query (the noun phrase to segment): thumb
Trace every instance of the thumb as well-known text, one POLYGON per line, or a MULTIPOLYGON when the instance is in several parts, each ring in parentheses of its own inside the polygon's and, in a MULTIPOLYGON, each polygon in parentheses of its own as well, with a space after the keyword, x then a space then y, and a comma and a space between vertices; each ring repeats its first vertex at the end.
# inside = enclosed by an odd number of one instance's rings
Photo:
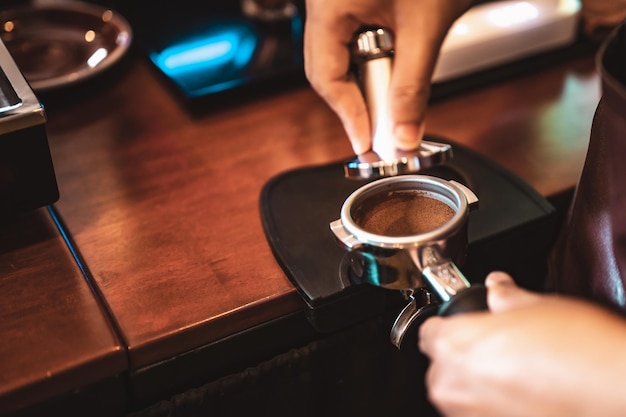
POLYGON ((485 280, 485 285, 488 289, 487 300, 490 311, 497 313, 511 310, 535 303, 539 298, 537 295, 522 288, 518 287, 512 277, 504 272, 496 271, 490 273, 485 280))
POLYGON ((430 94, 430 84, 432 73, 438 50, 436 43, 427 43, 419 37, 417 43, 413 27, 410 31, 399 27, 396 33, 394 62, 389 91, 389 101, 395 144, 398 149, 411 150, 418 147, 424 133, 424 120, 427 104, 430 94))

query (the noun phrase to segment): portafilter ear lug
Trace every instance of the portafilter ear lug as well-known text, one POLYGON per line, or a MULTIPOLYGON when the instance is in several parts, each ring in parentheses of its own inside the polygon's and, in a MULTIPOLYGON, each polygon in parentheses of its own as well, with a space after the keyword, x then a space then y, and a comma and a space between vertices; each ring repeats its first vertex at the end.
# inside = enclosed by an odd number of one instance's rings
POLYGON ((348 249, 357 249, 363 245, 356 237, 346 230, 342 223, 341 218, 330 223, 330 228, 335 237, 348 249))
POLYGON ((476 195, 471 189, 464 185, 454 180, 448 181, 458 188, 467 200, 470 209, 478 208, 479 199, 476 195))

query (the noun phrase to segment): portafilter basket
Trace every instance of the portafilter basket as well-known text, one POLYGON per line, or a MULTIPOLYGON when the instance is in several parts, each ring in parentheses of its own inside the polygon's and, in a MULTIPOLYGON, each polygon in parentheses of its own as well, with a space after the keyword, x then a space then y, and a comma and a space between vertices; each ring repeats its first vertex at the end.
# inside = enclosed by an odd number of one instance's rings
POLYGON ((463 312, 487 309, 485 288, 481 285, 471 285, 456 265, 464 262, 467 246, 467 230, 470 211, 478 205, 478 198, 469 188, 457 182, 426 175, 404 175, 376 180, 357 189, 344 201, 339 218, 329 224, 334 235, 356 263, 366 271, 361 275, 366 283, 384 288, 402 291, 410 301, 398 317, 392 328, 391 342, 399 348, 408 330, 424 312, 425 308, 437 307, 436 314, 447 315, 463 312), (424 199, 439 203, 421 211, 410 209, 418 205, 401 206, 395 212, 394 228, 402 231, 406 224, 406 230, 412 229, 408 220, 439 216, 442 208, 452 212, 443 222, 418 233, 407 232, 388 235, 363 224, 363 211, 374 210, 386 216, 388 203, 395 197, 424 199), (401 212, 408 206, 407 213, 401 212))

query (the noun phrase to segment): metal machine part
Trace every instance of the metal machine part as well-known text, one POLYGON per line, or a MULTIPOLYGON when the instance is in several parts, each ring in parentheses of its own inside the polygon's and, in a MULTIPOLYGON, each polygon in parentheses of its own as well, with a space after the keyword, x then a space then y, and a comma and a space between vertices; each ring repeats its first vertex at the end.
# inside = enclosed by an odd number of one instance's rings
POLYGON ((15 213, 42 207, 58 200, 59 194, 45 129, 46 117, 43 106, 39 101, 2 41, 0 41, 0 214, 15 213))

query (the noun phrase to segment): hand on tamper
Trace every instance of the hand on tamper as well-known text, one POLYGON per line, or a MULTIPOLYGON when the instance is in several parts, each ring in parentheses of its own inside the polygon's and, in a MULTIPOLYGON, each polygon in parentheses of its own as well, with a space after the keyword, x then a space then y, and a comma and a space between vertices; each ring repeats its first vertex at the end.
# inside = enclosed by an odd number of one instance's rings
POLYGON ((346 177, 357 179, 392 176, 415 173, 423 169, 442 164, 452 159, 452 147, 448 144, 431 140, 427 137, 419 142, 419 146, 412 149, 402 147, 394 141, 392 122, 389 112, 389 87, 392 74, 394 49, 393 44, 394 36, 390 30, 383 28, 372 28, 356 33, 352 47, 352 59, 355 65, 355 75, 361 88, 369 113, 372 144, 371 150, 360 155, 346 163, 344 169, 346 177))

